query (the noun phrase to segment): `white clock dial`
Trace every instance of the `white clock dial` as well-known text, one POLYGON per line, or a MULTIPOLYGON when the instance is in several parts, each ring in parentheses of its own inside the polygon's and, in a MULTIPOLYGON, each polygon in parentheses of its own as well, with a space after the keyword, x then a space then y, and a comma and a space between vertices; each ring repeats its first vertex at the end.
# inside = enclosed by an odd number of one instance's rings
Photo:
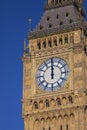
POLYGON ((51 67, 50 67, 45 71, 44 76, 45 80, 49 83, 53 83, 59 80, 61 76, 61 72, 59 68, 55 66, 54 66, 53 70, 54 68, 53 72, 54 70, 54 77, 52 79, 51 72, 51 67))
POLYGON ((68 75, 69 69, 67 64, 63 59, 59 58, 52 58, 46 61, 41 65, 40 66, 37 71, 36 76, 36 80, 38 85, 42 90, 50 92, 53 91, 55 91, 63 86, 68 77, 68 75))

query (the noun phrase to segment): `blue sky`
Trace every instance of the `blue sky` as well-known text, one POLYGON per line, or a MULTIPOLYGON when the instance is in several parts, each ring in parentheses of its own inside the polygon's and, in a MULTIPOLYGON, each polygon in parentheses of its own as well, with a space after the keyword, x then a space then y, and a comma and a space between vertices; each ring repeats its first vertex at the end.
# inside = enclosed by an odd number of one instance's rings
MULTIPOLYGON (((28 33, 29 26, 28 19, 31 18, 32 18, 32 28, 35 28, 40 19, 43 14, 43 10, 44 0, 18 0, 4 0, 0 2, 0 130, 21 130, 25 129, 23 127, 22 110, 22 106, 21 102, 22 96, 22 63, 19 59, 23 54, 23 46, 24 38, 26 38, 28 33)), ((84 0, 84 5, 87 11, 87 0, 84 0)))

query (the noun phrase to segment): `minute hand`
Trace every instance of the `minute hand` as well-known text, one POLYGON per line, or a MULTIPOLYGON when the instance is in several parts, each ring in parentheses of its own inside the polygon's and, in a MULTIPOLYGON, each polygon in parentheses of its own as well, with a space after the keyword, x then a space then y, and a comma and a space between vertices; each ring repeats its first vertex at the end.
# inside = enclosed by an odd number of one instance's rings
POLYGON ((54 79, 54 72, 53 61, 53 57, 51 60, 51 79, 54 79))

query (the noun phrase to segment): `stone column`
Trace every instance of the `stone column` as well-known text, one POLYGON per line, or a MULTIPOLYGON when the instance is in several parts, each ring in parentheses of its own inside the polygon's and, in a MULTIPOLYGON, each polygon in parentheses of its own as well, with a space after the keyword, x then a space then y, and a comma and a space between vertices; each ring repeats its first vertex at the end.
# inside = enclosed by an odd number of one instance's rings
POLYGON ((79 127, 79 108, 76 108, 75 113, 75 120, 74 124, 75 126, 75 130, 80 130, 79 127))
POLYGON ((28 117, 25 117, 24 120, 24 130, 29 130, 28 123, 28 117))

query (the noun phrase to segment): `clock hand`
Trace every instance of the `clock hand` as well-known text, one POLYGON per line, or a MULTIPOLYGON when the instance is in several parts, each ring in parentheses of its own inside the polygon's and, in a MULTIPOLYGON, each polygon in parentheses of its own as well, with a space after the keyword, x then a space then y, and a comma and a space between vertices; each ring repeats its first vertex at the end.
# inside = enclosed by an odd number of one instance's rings
POLYGON ((53 57, 51 60, 51 79, 54 79, 54 72, 53 61, 53 57))

